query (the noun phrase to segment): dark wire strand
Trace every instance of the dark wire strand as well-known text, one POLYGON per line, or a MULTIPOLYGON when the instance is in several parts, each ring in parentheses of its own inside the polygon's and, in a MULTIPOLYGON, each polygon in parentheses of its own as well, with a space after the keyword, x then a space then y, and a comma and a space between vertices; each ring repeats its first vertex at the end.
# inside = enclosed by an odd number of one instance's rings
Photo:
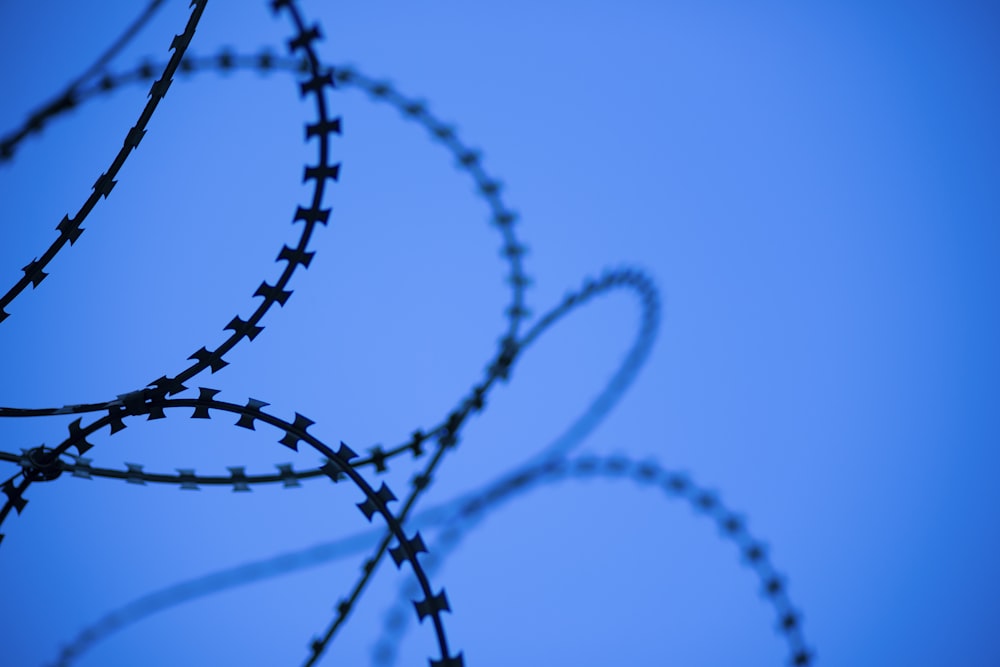
MULTIPOLYGON (((288 44, 291 57, 278 58, 267 51, 250 56, 224 51, 209 59, 185 55, 206 1, 197 0, 184 33, 175 37, 171 59, 161 67, 146 62, 123 74, 106 73, 106 66, 149 20, 164 0, 153 0, 116 41, 49 103, 32 113, 21 127, 0 140, 0 161, 11 158, 23 139, 85 100, 128 83, 151 81, 159 68, 164 73, 152 84, 150 99, 108 171, 99 178, 89 199, 74 217, 67 216, 58 227, 60 236, 44 255, 25 266, 23 278, 0 298, 0 322, 7 316, 3 309, 30 284, 36 288, 48 274, 43 270, 68 241, 71 246, 84 230, 80 225, 102 196, 107 197, 125 160, 145 133, 145 126, 177 72, 250 68, 265 72, 283 68, 302 75, 300 94, 313 99, 318 120, 306 125, 306 139, 317 141, 317 164, 306 165, 304 181, 315 184, 308 202, 298 207, 293 221, 305 223, 296 245, 283 247, 277 261, 288 262, 273 285, 264 281, 253 296, 264 298, 249 318, 235 317, 224 329, 233 332, 220 346, 196 350, 187 369, 109 401, 41 409, 0 408, 0 417, 33 417, 69 414, 105 413, 86 425, 80 417, 69 426, 69 436, 53 449, 43 446, 16 454, 0 451, 0 459, 20 465, 22 469, 1 485, 6 501, 0 511, 0 523, 26 506, 25 491, 34 481, 52 481, 68 471, 74 477, 109 477, 133 483, 168 483, 187 490, 205 486, 229 486, 235 491, 249 491, 252 485, 279 482, 290 488, 311 477, 348 478, 366 497, 357 507, 369 521, 380 514, 387 528, 208 576, 148 595, 106 615, 80 633, 60 654, 58 665, 67 664, 102 638, 156 612, 185 601, 376 546, 363 565, 363 572, 323 634, 312 641, 305 665, 316 664, 347 619, 387 552, 398 569, 407 563, 413 573, 404 594, 424 596, 416 605, 418 621, 430 617, 440 656, 430 660, 432 667, 459 667, 463 656, 450 650, 441 615, 450 609, 443 590, 435 592, 429 578, 467 533, 504 502, 528 490, 563 479, 602 476, 658 485, 671 497, 686 499, 699 513, 712 517, 761 580, 766 598, 774 607, 793 665, 809 665, 814 657, 802 634, 801 618, 788 597, 784 577, 773 568, 765 547, 748 532, 742 519, 724 506, 713 493, 695 486, 686 476, 622 457, 567 457, 620 400, 649 356, 659 323, 659 298, 651 279, 633 268, 610 271, 590 280, 521 333, 529 315, 523 296, 529 281, 522 266, 525 249, 514 233, 515 213, 502 201, 500 184, 483 169, 480 153, 458 139, 453 129, 430 114, 424 104, 350 67, 325 68, 313 48, 322 35, 317 25, 308 25, 293 0, 269 0, 274 14, 286 13, 295 31, 288 44), (343 443, 337 452, 307 431, 314 422, 298 413, 290 422, 265 412, 266 402, 251 398, 245 405, 217 400, 217 390, 200 387, 195 398, 184 384, 208 370, 213 374, 229 364, 223 357, 244 338, 251 340, 262 330, 261 319, 276 304, 282 307, 293 292, 287 288, 295 269, 307 267, 314 253, 307 248, 316 226, 326 225, 330 210, 323 207, 327 183, 337 180, 340 165, 330 161, 332 136, 340 134, 340 119, 329 115, 326 94, 336 86, 356 86, 374 100, 387 102, 421 125, 456 157, 457 165, 471 176, 502 237, 501 254, 508 261, 511 301, 505 311, 507 327, 483 376, 438 425, 388 450, 377 446, 362 458, 343 443), (469 417, 483 410, 490 388, 508 379, 521 353, 556 322, 600 294, 625 286, 639 295, 644 314, 633 346, 607 385, 562 435, 527 461, 479 491, 417 514, 416 502, 430 486, 447 453, 458 446, 469 417), (248 475, 242 466, 229 466, 230 475, 196 475, 193 469, 178 469, 178 474, 149 473, 140 464, 126 464, 126 471, 92 467, 84 454, 94 446, 86 439, 105 430, 113 436, 137 416, 160 420, 180 408, 193 409, 192 418, 209 419, 220 413, 237 416, 236 426, 253 429, 256 422, 280 430, 281 444, 295 451, 304 442, 326 458, 320 467, 296 471, 288 464, 278 464, 278 474, 248 475), (406 453, 425 460, 398 512, 388 508, 397 499, 383 482, 377 492, 358 470, 366 465, 384 473, 389 460, 406 453), (441 526, 433 552, 417 560, 427 548, 419 533, 406 533, 409 526, 441 526)), ((376 653, 376 662, 391 664, 408 617, 392 611, 376 653)))
POLYGON ((12 158, 17 145, 32 133, 40 132, 47 120, 73 108, 81 101, 81 87, 100 72, 105 69, 107 65, 148 23, 165 0, 151 0, 140 15, 129 24, 122 33, 98 58, 51 100, 30 113, 22 126, 0 139, 0 163, 12 158))

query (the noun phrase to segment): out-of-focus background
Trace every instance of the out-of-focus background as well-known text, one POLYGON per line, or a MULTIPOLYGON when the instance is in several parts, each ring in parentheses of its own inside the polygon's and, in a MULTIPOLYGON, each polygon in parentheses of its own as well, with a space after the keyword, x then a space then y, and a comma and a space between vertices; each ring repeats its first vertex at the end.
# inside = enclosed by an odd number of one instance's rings
MULTIPOLYGON (((323 2, 304 1, 301 9, 324 30, 320 53, 331 66, 349 65, 422 101, 476 149, 518 213, 536 317, 604 267, 637 266, 656 278, 664 304, 658 340, 635 385, 579 451, 622 454, 685 472, 742 514, 784 575, 818 665, 993 665, 1000 664, 997 454, 1000 107, 998 15, 989 2, 848 2, 825 6, 788 2, 323 2)), ((291 216, 305 197, 301 168, 316 155, 302 128, 315 117, 290 75, 234 72, 177 78, 108 199, 97 206, 80 241, 57 257, 44 284, 15 301, 0 328, 0 406, 37 407, 106 400, 184 367, 191 352, 223 341, 223 325, 256 307, 256 285, 277 276, 276 251, 299 235, 291 216)), ((355 448, 397 444, 441 419, 479 378, 504 329, 508 292, 498 234, 467 176, 421 127, 344 86, 329 98, 345 129, 333 146, 343 174, 326 199, 333 216, 315 238, 313 266, 293 278, 293 298, 267 316, 260 338, 233 351, 228 368, 195 381, 236 403, 256 396, 280 416, 308 415, 321 439, 355 448)), ((591 480, 544 487, 518 497, 487 518, 432 579, 449 593, 448 637, 470 664, 780 665, 789 658, 757 580, 711 521, 653 491, 621 481, 591 480)), ((187 579, 365 531, 356 490, 324 481, 238 493, 214 487, 198 492, 65 477, 31 487, 25 512, 6 520, 0 556, 0 663, 13 666, 47 664, 83 627, 132 599, 187 579)), ((621 293, 580 309, 540 339, 472 421, 421 508, 474 489, 547 446, 585 407, 619 365, 640 325, 637 301, 621 293)), ((78 665, 300 664, 360 569, 357 555, 172 607, 97 644, 78 665)), ((7 289, 54 238, 56 223, 85 199, 141 110, 148 87, 133 85, 54 121, 0 168, 0 287, 7 289)), ((134 2, 74 3, 38 0, 0 5, 0 132, 7 133, 84 69, 141 10, 134 2)), ((94 465, 226 474, 226 465, 267 473, 278 462, 308 468, 319 457, 278 446, 276 433, 172 416, 92 438, 94 465)), ((283 52, 292 27, 261 3, 211 0, 189 51, 193 54, 283 52)), ((322 664, 366 664, 404 574, 385 566, 322 664)), ((165 59, 190 10, 170 1, 109 69, 165 59)), ((70 419, 0 420, 0 447, 9 452, 61 441, 70 419)), ((423 664, 434 652, 430 627, 409 631, 399 648, 401 664, 423 664)), ((392 465, 389 486, 405 490, 413 463, 392 465)))

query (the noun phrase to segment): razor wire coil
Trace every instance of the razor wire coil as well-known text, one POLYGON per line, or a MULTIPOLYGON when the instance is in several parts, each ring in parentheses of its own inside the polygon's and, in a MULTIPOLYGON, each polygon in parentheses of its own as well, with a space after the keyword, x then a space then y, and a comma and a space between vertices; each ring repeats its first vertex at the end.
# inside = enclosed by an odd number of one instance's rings
MULTIPOLYGON (((18 467, 0 486, 6 500, 0 510, 0 523, 26 510, 28 489, 64 477, 117 479, 133 484, 166 484, 185 490, 223 486, 242 493, 264 483, 294 488, 311 479, 349 480, 365 497, 357 506, 369 523, 377 514, 386 526, 349 594, 335 605, 335 615, 323 632, 311 641, 304 665, 319 662, 388 553, 397 568, 407 564, 413 576, 401 590, 401 599, 422 596, 413 603, 419 622, 430 619, 440 657, 430 659, 431 666, 454 667, 464 664, 463 654, 449 647, 442 614, 450 609, 444 589, 435 592, 429 578, 465 535, 501 504, 540 485, 592 476, 621 478, 643 486, 657 485, 669 496, 683 499, 716 522, 723 537, 738 546, 741 556, 760 580, 763 595, 774 608, 792 666, 811 665, 815 656, 802 634, 801 617, 788 596, 785 577, 774 567, 763 544, 747 531, 744 520, 721 503, 716 495, 693 484, 686 476, 622 457, 568 456, 618 402, 646 360, 659 324, 659 295, 651 278, 633 268, 609 270, 585 283, 533 322, 524 297, 530 282, 522 262, 527 249, 515 232, 518 216, 501 197, 502 186, 482 165, 481 153, 460 140, 453 128, 430 113, 426 104, 353 67, 323 65, 313 45, 323 37, 319 25, 307 23, 295 0, 270 0, 272 13, 286 16, 294 29, 284 57, 267 49, 248 55, 226 49, 213 56, 194 56, 186 53, 208 0, 194 0, 185 30, 171 41, 171 57, 160 65, 146 59, 130 70, 114 73, 106 65, 164 1, 152 0, 145 10, 87 71, 0 139, 0 163, 12 161, 24 142, 59 117, 77 109, 87 101, 132 84, 151 83, 149 98, 110 166, 99 177, 81 208, 58 223, 56 241, 22 268, 23 275, 0 298, 0 323, 8 317, 6 310, 30 286, 39 288, 56 256, 81 238, 82 224, 101 199, 110 196, 127 158, 147 133, 147 125, 178 73, 184 77, 208 71, 286 72, 300 77, 299 96, 314 101, 315 119, 305 124, 305 142, 316 141, 316 162, 305 165, 302 181, 313 185, 306 202, 295 207, 292 224, 304 223, 297 239, 281 248, 276 261, 286 263, 276 279, 262 281, 252 296, 263 299, 247 318, 236 315, 223 329, 232 333, 220 344, 201 347, 186 360, 193 363, 109 400, 47 408, 0 407, 0 418, 78 415, 58 445, 21 448, 20 453, 0 451, 0 460, 18 467), (501 237, 500 255, 506 260, 510 300, 504 311, 507 326, 484 373, 458 401, 456 407, 430 429, 415 429, 408 439, 390 447, 375 445, 361 456, 342 442, 336 451, 307 430, 315 423, 297 412, 290 421, 268 413, 266 401, 253 398, 237 403, 217 399, 218 390, 198 386, 195 397, 187 384, 205 373, 221 372, 230 362, 224 357, 242 340, 253 341, 263 330, 262 322, 275 305, 283 307, 291 296, 290 281, 299 268, 308 268, 315 255, 309 244, 317 227, 328 225, 327 186, 339 179, 340 164, 333 160, 332 140, 342 132, 341 119, 331 114, 328 94, 336 87, 361 89, 371 100, 392 106, 450 152, 458 169, 470 177, 501 237), (430 549, 420 533, 408 530, 419 498, 430 487, 445 455, 459 446, 468 417, 485 409, 486 398, 497 381, 507 381, 521 354, 558 321, 598 297, 624 287, 638 296, 642 310, 638 332, 628 355, 602 391, 575 422, 531 460, 500 476, 480 491, 431 511, 438 534, 430 549), (248 473, 245 465, 226 466, 228 474, 197 474, 193 468, 176 468, 174 473, 148 472, 142 463, 125 463, 125 470, 94 466, 86 454, 97 445, 88 440, 104 433, 115 435, 136 419, 164 420, 185 408, 193 419, 234 416, 236 426, 255 431, 257 423, 280 432, 279 444, 296 451, 303 442, 323 457, 319 466, 297 470, 289 463, 275 463, 277 472, 248 473), (377 489, 361 473, 369 468, 377 476, 402 455, 424 463, 401 502, 384 482, 377 489)), ((108 634, 147 616, 150 608, 140 605, 104 616, 63 648, 55 664, 67 665, 108 634)), ((388 614, 374 657, 376 664, 392 665, 406 622, 398 603, 388 614)), ((160 598, 159 609, 212 591, 160 598)))

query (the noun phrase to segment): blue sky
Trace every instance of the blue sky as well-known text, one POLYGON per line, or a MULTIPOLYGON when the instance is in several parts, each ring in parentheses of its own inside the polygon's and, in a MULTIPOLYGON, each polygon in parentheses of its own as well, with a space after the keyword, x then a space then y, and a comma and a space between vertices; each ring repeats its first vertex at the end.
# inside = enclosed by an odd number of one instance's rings
MULTIPOLYGON (((633 386, 578 451, 626 456, 684 472, 744 516, 783 575, 819 664, 995 665, 1000 656, 991 621, 998 616, 996 454, 998 202, 998 60, 995 10, 986 3, 842 3, 814 6, 781 2, 464 3, 302 3, 304 14, 323 25, 322 58, 386 81, 451 124, 500 182, 527 247, 528 304, 538 317, 605 267, 639 266, 657 282, 662 308, 657 342, 633 386)), ((192 351, 222 342, 225 323, 255 306, 256 285, 277 275, 276 251, 298 236, 290 218, 305 196, 301 167, 316 156, 302 130, 314 112, 288 74, 208 73, 175 81, 109 198, 98 203, 79 242, 56 257, 42 286, 17 298, 0 328, 0 406, 40 407, 106 400, 184 366, 192 351)), ((421 127, 346 85, 328 98, 345 125, 333 148, 343 174, 326 196, 332 219, 315 237, 313 265, 294 277, 288 305, 268 313, 260 338, 236 348, 222 372, 196 380, 234 403, 260 397, 280 416, 308 415, 317 437, 357 449, 395 444, 441 420, 480 376, 503 332, 509 294, 499 235, 468 177, 421 127)), ((711 522, 683 503, 627 482, 595 479, 547 486, 518 497, 485 519, 433 577, 450 597, 449 640, 471 664, 784 664, 787 654, 753 573, 711 522)), ((81 628, 139 596, 192 578, 365 531, 355 491, 323 481, 238 495, 222 488, 191 491, 65 477, 31 487, 25 512, 4 522, 1 558, 5 664, 45 665, 81 628)), ((583 411, 626 355, 641 320, 636 298, 616 292, 572 313, 531 347, 474 418, 420 508, 477 488, 541 450, 583 411)), ((79 665, 175 664, 299 664, 361 568, 357 555, 176 606, 105 640, 80 659, 79 665)), ((142 108, 147 89, 135 86, 92 101, 23 143, 13 164, 0 165, 0 273, 6 289, 55 237, 54 226, 85 199, 142 108)), ((91 6, 41 1, 0 7, 4 134, 86 67, 139 11, 128 1, 91 6)), ((228 421, 169 418, 94 437, 93 465, 226 474, 227 465, 268 472, 277 463, 314 466, 317 455, 280 448, 271 432, 233 429, 228 421)), ((190 49, 196 55, 283 49, 291 28, 258 3, 211 0, 190 49)), ((403 577, 384 567, 324 663, 366 664, 403 577)), ((160 62, 189 15, 185 2, 170 2, 109 69, 127 70, 145 57, 160 62)), ((70 419, 0 420, 3 452, 59 442, 70 419)), ((399 664, 425 663, 434 650, 428 627, 407 633, 399 664)), ((393 489, 405 489, 415 464, 405 459, 385 479, 393 489)))

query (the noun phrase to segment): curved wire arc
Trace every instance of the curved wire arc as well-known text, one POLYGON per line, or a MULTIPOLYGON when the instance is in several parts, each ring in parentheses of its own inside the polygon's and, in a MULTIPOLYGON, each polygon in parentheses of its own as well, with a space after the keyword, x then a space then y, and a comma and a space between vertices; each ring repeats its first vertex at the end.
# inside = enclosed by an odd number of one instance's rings
MULTIPOLYGON (((177 73, 250 68, 265 72, 283 68, 303 76, 298 88, 302 98, 312 97, 317 119, 305 125, 306 142, 317 139, 317 163, 306 165, 303 182, 315 181, 307 203, 297 206, 292 224, 305 223, 296 244, 283 246, 276 260, 288 262, 273 285, 264 280, 253 296, 264 299, 249 318, 234 317, 224 329, 233 333, 214 349, 202 347, 188 358, 194 362, 175 376, 164 375, 142 388, 103 402, 40 409, 0 408, 0 418, 103 413, 86 425, 80 417, 69 426, 69 436, 53 449, 44 446, 17 454, 0 451, 0 458, 22 468, 0 486, 6 500, 0 511, 0 527, 11 513, 21 514, 27 503, 24 493, 67 472, 76 477, 108 477, 135 483, 169 483, 188 489, 204 486, 231 486, 234 491, 249 491, 252 485, 281 482, 288 488, 313 477, 350 478, 366 497, 358 506, 369 522, 379 513, 387 527, 328 545, 327 551, 283 555, 262 569, 250 564, 221 579, 209 577, 140 599, 91 626, 63 651, 60 664, 66 664, 103 636, 179 601, 307 565, 315 559, 374 547, 350 593, 337 606, 335 615, 324 633, 312 641, 305 665, 315 665, 348 617, 388 551, 398 569, 406 562, 413 572, 407 594, 424 596, 415 603, 419 622, 430 617, 441 658, 431 660, 432 667, 456 667, 463 664, 462 653, 451 654, 441 614, 450 610, 444 591, 434 592, 428 575, 491 510, 526 490, 564 479, 598 475, 658 485, 670 496, 686 498, 699 512, 712 517, 758 575, 775 610, 794 665, 811 665, 813 656, 802 635, 800 617, 787 596, 784 580, 772 566, 763 545, 748 533, 742 520, 723 506, 714 494, 694 486, 687 478, 652 465, 619 457, 566 459, 621 398, 648 357, 658 328, 660 305, 657 290, 649 278, 635 269, 611 270, 568 296, 533 324, 523 296, 529 281, 522 268, 525 249, 513 231, 517 215, 502 202, 500 184, 483 169, 480 153, 458 139, 453 129, 427 112, 426 105, 351 67, 328 68, 321 63, 313 44, 323 37, 318 25, 307 24, 294 0, 269 0, 273 14, 286 14, 294 29, 286 58, 266 52, 250 56, 224 51, 208 59, 185 55, 206 0, 195 0, 187 29, 174 39, 173 54, 150 89, 150 100, 109 170, 94 184, 94 191, 76 218, 65 217, 56 244, 23 269, 25 276, 0 299, 0 322, 7 316, 4 308, 31 283, 35 288, 48 274, 43 270, 68 241, 71 246, 83 231, 80 225, 101 196, 108 197, 123 162, 145 133, 145 124, 177 73), (326 95, 336 87, 356 86, 374 100, 389 103, 422 126, 455 156, 458 167, 471 177, 502 237, 501 254, 507 261, 511 300, 505 311, 508 326, 482 376, 437 426, 387 450, 377 445, 361 458, 344 444, 336 452, 307 431, 314 422, 298 413, 288 422, 263 411, 267 403, 252 398, 244 405, 218 400, 216 389, 200 388, 195 398, 184 384, 208 370, 213 374, 228 365, 225 355, 245 338, 252 341, 264 328, 259 324, 276 303, 282 307, 293 292, 288 287, 297 268, 307 268, 315 252, 308 249, 316 225, 327 225, 330 209, 323 207, 327 181, 337 181, 340 165, 331 161, 331 136, 340 134, 340 119, 329 115, 326 95), (488 393, 498 381, 506 381, 523 352, 552 325, 595 296, 623 286, 637 293, 643 309, 640 329, 624 361, 588 408, 555 440, 528 461, 481 490, 418 514, 414 509, 448 453, 458 445, 469 417, 483 410, 488 393), (177 474, 149 473, 139 464, 126 464, 126 471, 92 467, 84 455, 94 446, 86 438, 106 429, 113 436, 137 416, 160 420, 179 408, 193 409, 192 417, 206 419, 221 413, 237 416, 236 426, 252 429, 260 422, 283 433, 279 443, 296 451, 303 441, 326 458, 322 467, 299 470, 279 463, 278 473, 247 475, 243 466, 232 466, 228 476, 195 474, 194 469, 179 469, 177 474), (408 452, 424 461, 398 511, 388 509, 397 499, 384 483, 377 492, 358 470, 365 466, 384 473, 388 461, 408 452), (418 531, 408 538, 405 528, 416 525, 443 525, 436 550, 419 560, 426 547, 418 531)), ((163 0, 153 0, 146 10, 100 58, 59 97, 29 116, 24 126, 0 141, 0 161, 12 156, 23 139, 88 98, 110 92, 127 83, 149 82, 159 67, 146 62, 123 74, 106 74, 86 85, 145 23, 163 0)), ((407 617, 393 613, 375 659, 389 662, 407 617)))
POLYGON ((66 215, 56 228, 60 235, 40 257, 36 257, 22 269, 24 275, 0 297, 0 323, 9 316, 5 309, 30 284, 36 289, 48 274, 44 270, 48 264, 67 243, 72 246, 84 230, 81 225, 102 197, 106 199, 117 183, 115 179, 129 156, 137 147, 146 133, 146 127, 167 91, 182 58, 193 37, 208 0, 192 0, 193 10, 182 33, 174 37, 169 49, 174 52, 159 77, 151 86, 148 99, 134 126, 128 131, 122 145, 107 170, 101 174, 92 187, 92 192, 73 216, 66 215))

